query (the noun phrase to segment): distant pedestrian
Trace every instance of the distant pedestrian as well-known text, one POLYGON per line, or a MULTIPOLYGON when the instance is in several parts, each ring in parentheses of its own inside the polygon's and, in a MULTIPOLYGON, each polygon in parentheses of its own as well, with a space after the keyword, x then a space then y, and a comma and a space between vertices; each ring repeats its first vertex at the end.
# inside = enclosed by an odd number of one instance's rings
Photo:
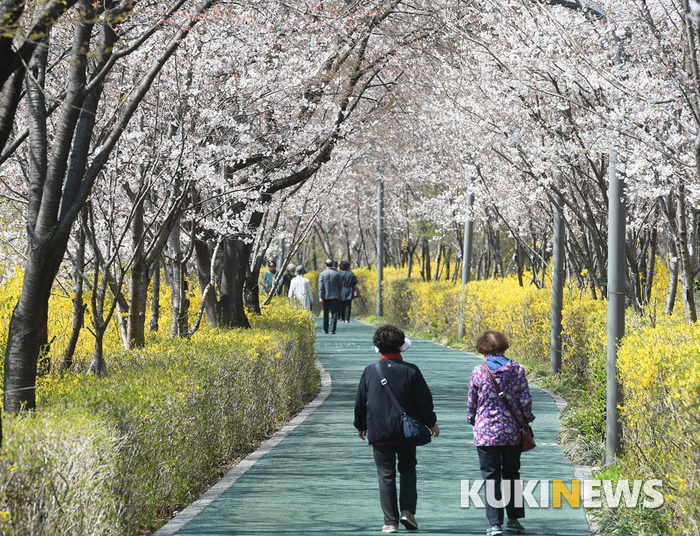
POLYGON ((329 259, 325 263, 326 269, 319 275, 318 286, 319 301, 323 303, 323 329, 324 333, 328 333, 335 334, 337 325, 340 298, 342 286, 342 281, 339 273, 332 268, 333 261, 329 259))
POLYGON ((350 261, 343 261, 339 264, 342 286, 340 301, 340 317, 343 323, 349 323, 350 321, 353 296, 353 292, 358 282, 357 278, 354 273, 350 270, 350 261))
POLYGON ((339 265, 337 260, 333 260, 332 263, 332 268, 337 271, 338 271, 338 269, 339 265))
MULTIPOLYGON (((510 346, 504 333, 488 330, 476 341, 476 350, 485 357, 485 365, 476 366, 471 375, 468 396, 468 422, 474 426, 474 443, 478 452, 482 477, 486 482, 486 514, 490 527, 485 534, 492 536, 503 534, 504 509, 491 506, 489 499, 491 485, 494 490, 492 500, 501 501, 501 480, 506 480, 510 485, 519 478, 522 435, 519 427, 499 394, 485 366, 492 372, 501 390, 522 422, 528 423, 536 419, 532 413, 532 399, 524 369, 520 364, 505 357, 504 353, 510 346)), ((508 517, 506 532, 522 534, 525 530, 517 519, 525 517, 524 506, 515 506, 515 494, 512 488, 505 509, 508 517)))
POLYGON ((373 446, 373 453, 378 475, 380 502, 384 517, 383 533, 397 533, 399 522, 409 530, 418 530, 415 516, 417 501, 416 446, 408 444, 404 438, 401 414, 388 393, 387 386, 391 388, 392 392, 405 413, 421 421, 430 428, 434 436, 438 436, 440 431, 433 408, 432 394, 418 367, 403 360, 401 353, 410 348, 411 342, 397 326, 386 325, 377 329, 373 338, 375 349, 382 354, 378 365, 386 382, 381 381, 376 362, 366 367, 361 377, 356 397, 354 426, 358 429, 358 436, 373 446), (397 457, 400 481, 399 506, 397 507, 396 472, 397 457))
POLYGON ((308 271, 301 265, 296 267, 295 271, 296 275, 291 281, 288 297, 293 300, 298 300, 304 309, 311 311, 313 298, 312 290, 310 281, 304 275, 308 271))
POLYGON ((287 264, 287 269, 282 279, 283 291, 284 295, 288 295, 290 289, 291 281, 296 277, 295 266, 293 263, 287 264))
MULTIPOLYGON (((272 290, 277 272, 277 266, 274 261, 270 261, 268 265, 268 270, 264 273, 262 286, 263 292, 268 296, 272 290)), ((281 293, 282 285, 280 281, 275 295, 280 295, 281 293)))

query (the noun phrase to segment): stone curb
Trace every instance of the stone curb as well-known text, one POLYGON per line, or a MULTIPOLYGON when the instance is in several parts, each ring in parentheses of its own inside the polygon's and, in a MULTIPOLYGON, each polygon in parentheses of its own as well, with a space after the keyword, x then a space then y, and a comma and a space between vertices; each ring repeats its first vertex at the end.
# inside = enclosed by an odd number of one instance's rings
MULTIPOLYGON (((591 467, 587 466, 574 464, 574 478, 582 481, 587 480, 593 480, 591 467)), ((600 525, 588 511, 585 512, 589 527, 591 536, 595 536, 600 535, 600 525)), ((562 397, 546 389, 538 387, 538 389, 542 390, 553 398, 561 414, 568 404, 562 397)))
POLYGON ((325 402, 332 390, 332 380, 330 374, 326 372, 321 363, 317 360, 316 365, 321 374, 321 390, 317 397, 287 424, 270 438, 263 442, 258 449, 247 456, 197 500, 182 511, 153 535, 156 536, 170 536, 174 535, 191 521, 208 506, 218 498, 227 490, 257 462, 288 436, 291 432, 303 422, 319 407, 325 402))

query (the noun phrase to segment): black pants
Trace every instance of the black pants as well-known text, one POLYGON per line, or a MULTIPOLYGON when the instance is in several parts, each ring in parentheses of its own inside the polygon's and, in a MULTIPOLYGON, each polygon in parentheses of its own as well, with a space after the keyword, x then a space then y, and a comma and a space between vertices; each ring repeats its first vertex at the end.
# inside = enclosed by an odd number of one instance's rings
POLYGON ((348 321, 350 320, 352 304, 352 300, 340 300, 340 316, 343 321, 348 321))
POLYGON ((329 316, 330 318, 330 331, 334 333, 336 329, 339 311, 339 299, 323 299, 323 331, 328 334, 329 328, 329 316))
MULTIPOLYGON (((501 488, 501 480, 515 481, 520 479, 519 473, 521 449, 521 445, 502 445, 498 446, 478 446, 477 449, 479 457, 481 473, 484 480, 494 480, 494 498, 500 501, 502 497, 501 488)), ((504 518, 503 508, 494 508, 489 505, 489 501, 485 500, 486 515, 490 525, 502 525, 504 518)), ((525 517, 524 506, 514 507, 514 491, 511 483, 510 501, 504 506, 509 519, 517 519, 525 517)), ((486 482, 483 488, 486 494, 486 482)))
POLYGON ((417 504, 416 447, 406 444, 397 446, 373 446, 375 463, 377 468, 379 486, 380 502, 384 517, 384 523, 388 525, 398 525, 401 511, 407 510, 415 514, 417 504), (399 508, 397 509, 396 471, 396 460, 397 456, 400 476, 399 508))

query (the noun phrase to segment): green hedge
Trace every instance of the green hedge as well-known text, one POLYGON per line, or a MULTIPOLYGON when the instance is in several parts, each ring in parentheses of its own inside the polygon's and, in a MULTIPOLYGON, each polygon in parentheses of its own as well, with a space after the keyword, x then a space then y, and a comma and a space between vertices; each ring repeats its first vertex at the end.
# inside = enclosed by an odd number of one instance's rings
POLYGON ((282 425, 294 411, 310 400, 321 382, 315 364, 313 320, 310 315, 287 305, 285 300, 279 300, 253 321, 253 330, 209 331, 198 333, 192 341, 155 341, 142 351, 109 356, 110 374, 105 378, 86 378, 81 374, 45 377, 38 388, 39 411, 18 417, 4 416, 5 444, 0 463, 0 531, 4 534, 30 535, 89 534, 136 534, 164 523, 174 509, 197 498, 205 486, 222 473, 222 462, 243 456, 282 425))

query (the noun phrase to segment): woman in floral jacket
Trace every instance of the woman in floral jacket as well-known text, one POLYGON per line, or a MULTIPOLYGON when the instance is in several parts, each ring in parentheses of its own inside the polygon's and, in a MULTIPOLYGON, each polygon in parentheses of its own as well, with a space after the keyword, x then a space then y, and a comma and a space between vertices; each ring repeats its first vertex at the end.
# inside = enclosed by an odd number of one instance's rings
MULTIPOLYGON (((501 535, 504 515, 503 508, 495 508, 489 504, 489 499, 501 500, 501 480, 516 481, 519 477, 522 435, 516 422, 499 396, 490 376, 482 364, 472 371, 468 395, 468 422, 474 426, 474 444, 477 448, 482 476, 486 483, 486 513, 490 526, 486 534, 490 536, 501 535)), ((505 357, 504 352, 510 347, 506 336, 501 332, 487 331, 477 341, 475 349, 485 357, 485 364, 491 370, 520 420, 527 423, 536 419, 532 413, 532 399, 524 369, 520 364, 505 357)), ((514 494, 511 488, 510 499, 505 508, 508 518, 505 531, 522 534, 526 531, 517 519, 524 517, 524 507, 515 507, 514 494)))

